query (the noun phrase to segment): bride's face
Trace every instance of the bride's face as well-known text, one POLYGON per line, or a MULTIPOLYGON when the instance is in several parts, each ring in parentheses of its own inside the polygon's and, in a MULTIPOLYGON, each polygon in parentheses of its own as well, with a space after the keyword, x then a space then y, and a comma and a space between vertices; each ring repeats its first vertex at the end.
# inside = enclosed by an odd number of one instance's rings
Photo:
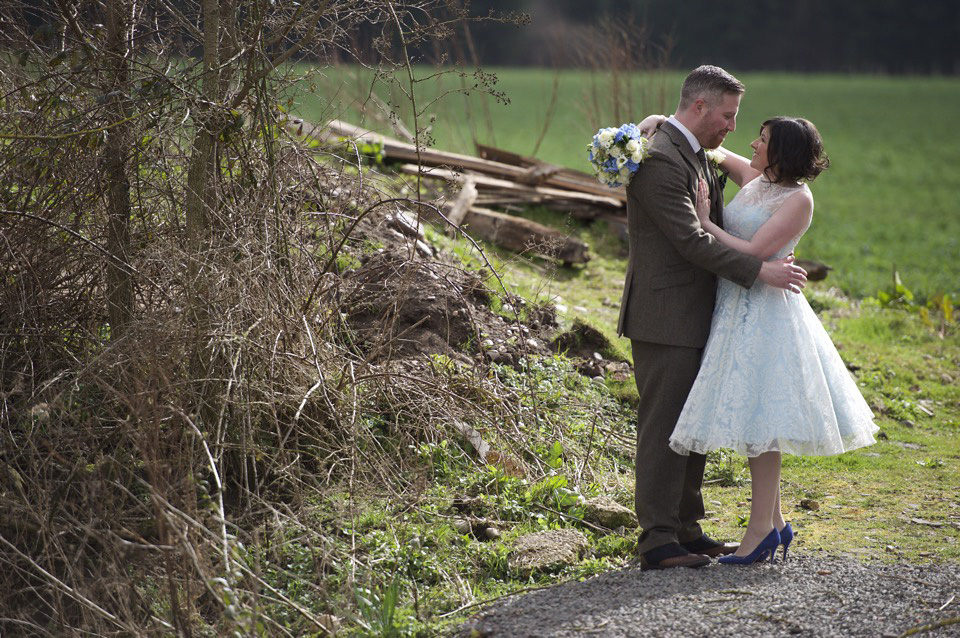
POLYGON ((750 162, 751 167, 763 173, 769 166, 768 151, 769 135, 770 137, 769 127, 764 127, 761 131, 760 136, 750 144, 754 152, 750 162))

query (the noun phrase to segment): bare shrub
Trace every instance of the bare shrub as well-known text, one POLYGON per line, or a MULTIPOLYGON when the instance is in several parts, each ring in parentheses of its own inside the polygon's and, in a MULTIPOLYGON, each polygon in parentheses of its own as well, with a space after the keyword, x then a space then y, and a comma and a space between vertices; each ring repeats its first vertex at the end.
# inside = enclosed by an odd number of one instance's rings
POLYGON ((477 384, 463 387, 427 365, 373 357, 353 339, 340 262, 363 251, 355 233, 397 198, 364 182, 365 171, 352 158, 305 147, 291 132, 279 102, 297 79, 292 61, 309 52, 324 59, 351 49, 356 29, 363 24, 385 69, 412 72, 404 48, 442 38, 463 14, 438 0, 277 3, 264 1, 19 3, 2 2, 0 79, 0 408, 0 630, 6 635, 130 635, 323 631, 324 582, 312 583, 319 604, 308 610, 271 584, 256 548, 259 533, 296 521, 309 495, 332 483, 406 485, 407 445, 452 435, 446 426, 457 420, 495 426, 510 413, 510 401, 477 384), (188 56, 202 49, 203 63, 188 56))

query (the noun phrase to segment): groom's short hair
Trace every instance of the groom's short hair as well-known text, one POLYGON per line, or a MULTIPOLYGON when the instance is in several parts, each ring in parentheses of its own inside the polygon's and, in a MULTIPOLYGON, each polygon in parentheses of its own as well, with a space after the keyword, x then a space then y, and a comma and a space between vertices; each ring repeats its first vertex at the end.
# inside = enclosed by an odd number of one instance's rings
POLYGON ((715 104, 726 94, 743 94, 746 86, 722 68, 711 65, 702 65, 690 72, 683 82, 679 106, 679 110, 683 110, 692 105, 695 100, 702 98, 710 104, 715 104))

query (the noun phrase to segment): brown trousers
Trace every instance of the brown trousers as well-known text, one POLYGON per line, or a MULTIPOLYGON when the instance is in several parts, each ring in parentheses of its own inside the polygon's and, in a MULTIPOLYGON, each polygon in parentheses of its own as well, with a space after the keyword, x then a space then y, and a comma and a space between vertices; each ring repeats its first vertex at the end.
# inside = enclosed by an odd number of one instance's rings
POLYGON ((637 432, 635 506, 642 532, 639 539, 638 551, 642 553, 671 542, 691 542, 703 534, 698 521, 705 517, 701 489, 706 456, 699 454, 679 455, 669 448, 669 440, 700 366, 702 349, 667 345, 631 340, 639 399, 637 432))

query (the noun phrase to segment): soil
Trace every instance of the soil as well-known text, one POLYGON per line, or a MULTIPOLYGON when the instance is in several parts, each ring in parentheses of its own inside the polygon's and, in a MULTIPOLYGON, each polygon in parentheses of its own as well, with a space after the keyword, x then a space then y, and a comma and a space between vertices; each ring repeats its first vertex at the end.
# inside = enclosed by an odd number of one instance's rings
POLYGON ((548 355, 556 350, 550 345, 558 329, 554 307, 536 306, 517 296, 501 292, 498 296, 503 304, 509 304, 503 317, 490 308, 495 294, 490 285, 497 285, 488 272, 466 270, 456 256, 440 252, 426 243, 412 216, 408 214, 399 219, 393 213, 359 224, 353 250, 360 246, 381 245, 373 253, 356 255, 361 264, 356 270, 343 273, 347 321, 354 333, 356 346, 373 360, 417 357, 423 354, 443 354, 466 363, 498 362, 516 366, 526 354, 548 355))

